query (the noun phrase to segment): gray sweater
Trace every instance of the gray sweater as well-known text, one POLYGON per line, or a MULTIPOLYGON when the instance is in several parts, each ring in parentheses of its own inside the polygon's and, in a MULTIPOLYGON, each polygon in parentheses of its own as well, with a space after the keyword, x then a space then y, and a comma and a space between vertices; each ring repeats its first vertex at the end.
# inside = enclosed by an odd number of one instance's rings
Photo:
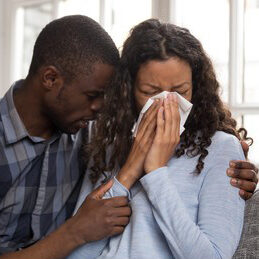
POLYGON ((259 259, 259 190, 257 190, 254 194, 251 199, 250 199, 246 202, 245 213, 244 225, 242 234, 240 242, 237 250, 234 255, 233 259, 259 259))
MULTIPOLYGON (((244 201, 238 196, 238 190, 230 185, 226 172, 231 159, 244 159, 243 152, 238 140, 231 135, 221 132, 217 132, 212 139, 212 143, 208 149, 209 153, 205 160, 205 167, 199 175, 193 174, 197 161, 197 157, 191 158, 185 155, 178 158, 173 157, 166 166, 158 169, 141 178, 129 191, 115 179, 114 185, 105 196, 110 197, 126 195, 129 199, 133 211, 130 222, 122 234, 111 238, 87 244, 77 249, 70 255, 68 259, 90 259, 94 258, 103 259, 170 259, 174 258, 181 259, 230 259, 236 250, 242 231, 244 212, 244 201)), ((80 206, 84 199, 93 187, 86 176, 77 206, 80 206)))

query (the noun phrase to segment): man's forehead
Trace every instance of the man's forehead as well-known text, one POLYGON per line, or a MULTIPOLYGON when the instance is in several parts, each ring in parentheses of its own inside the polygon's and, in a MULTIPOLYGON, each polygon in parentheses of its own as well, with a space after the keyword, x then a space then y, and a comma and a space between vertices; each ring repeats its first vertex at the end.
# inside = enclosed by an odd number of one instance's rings
POLYGON ((83 87, 84 91, 89 92, 98 92, 103 93, 105 89, 109 84, 113 75, 114 70, 115 70, 114 66, 107 64, 98 63, 93 66, 90 73, 78 75, 80 83, 79 84, 83 87))
POLYGON ((93 81, 86 81, 82 84, 85 92, 96 92, 101 93, 105 91, 106 85, 102 84, 97 83, 99 82, 93 81))

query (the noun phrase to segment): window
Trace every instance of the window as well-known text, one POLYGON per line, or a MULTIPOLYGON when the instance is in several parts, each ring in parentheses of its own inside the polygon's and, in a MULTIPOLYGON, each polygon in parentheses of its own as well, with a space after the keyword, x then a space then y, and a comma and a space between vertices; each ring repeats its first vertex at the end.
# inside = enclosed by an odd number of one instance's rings
POLYGON ((13 11, 15 23, 13 30, 14 32, 14 45, 10 52, 14 53, 10 67, 15 67, 10 72, 9 84, 18 79, 23 78, 27 75, 32 56, 34 43, 39 33, 45 25, 55 18, 58 18, 67 15, 80 14, 88 16, 102 24, 114 40, 117 46, 120 47, 128 35, 130 29, 135 25, 142 21, 151 17, 152 15, 152 0, 122 0, 41 0, 11 0, 12 5, 10 7, 13 11))
POLYGON ((110 0, 61 0, 59 7, 58 16, 61 17, 65 15, 77 14, 81 14, 86 15, 92 18, 100 23, 107 31, 111 36, 115 42, 118 47, 122 46, 123 42, 127 37, 130 29, 135 25, 142 21, 151 17, 152 15, 152 0, 110 0))
POLYGON ((104 23, 104 27, 112 37, 116 44, 119 48, 122 46, 124 41, 127 37, 131 28, 141 22, 147 19, 152 17, 152 0, 140 0, 142 1, 136 0, 105 0, 105 11, 104 15, 105 19, 104 23))
POLYGON ((205 0, 179 0, 178 9, 178 21, 176 20, 177 24, 190 30, 190 31, 202 44, 205 50, 210 57, 216 70, 218 79, 222 87, 222 97, 226 102, 228 99, 228 86, 229 82, 228 75, 228 68, 229 62, 228 58, 229 48, 229 0, 223 0, 211 1, 205 0), (220 19, 218 18, 220 13, 220 19))
POLYGON ((60 0, 59 3, 58 7, 57 14, 58 17, 62 17, 68 15, 72 15, 77 14, 86 15, 98 22, 100 22, 100 1, 98 0, 60 0))
POLYGON ((0 78, 2 87, 1 91, 2 95, 16 79, 24 78, 27 74, 28 70, 31 61, 34 43, 36 38, 43 27, 53 19, 53 10, 54 2, 51 0, 31 0, 27 1, 21 0, 2 0, 4 8, 3 12, 5 36, 2 40, 4 50, 3 67, 3 78, 0 78))
POLYGON ((240 127, 245 127, 248 131, 248 135, 254 139, 254 143, 251 147, 249 153, 249 158, 254 162, 259 163, 259 137, 257 132, 259 128, 259 53, 258 49, 259 43, 259 34, 257 33, 259 24, 259 0, 194 0, 171 0, 171 7, 171 20, 177 24, 188 28, 201 42, 205 50, 213 61, 217 76, 223 90, 222 98, 229 106, 240 127))
MULTIPOLYGON (((18 61, 17 63, 20 67, 21 71, 18 70, 20 68, 17 68, 17 71, 19 73, 24 77, 27 75, 32 56, 34 43, 39 33, 46 24, 52 20, 52 9, 53 7, 51 2, 46 2, 41 4, 28 6, 23 7, 18 9, 17 14, 18 17, 17 24, 20 28, 16 31, 19 35, 18 38, 22 39, 20 46, 19 53, 21 56, 20 60, 23 62, 21 66, 18 61)), ((19 59, 17 57, 17 62, 19 59)))
POLYGON ((236 33, 241 42, 240 49, 237 50, 237 56, 236 60, 237 64, 237 68, 236 73, 233 73, 233 77, 239 78, 240 83, 237 89, 234 84, 232 87, 236 99, 232 99, 231 106, 235 116, 240 118, 240 126, 245 127, 248 131, 248 135, 254 139, 254 144, 250 147, 249 158, 258 164, 259 164, 259 137, 258 133, 259 125, 259 57, 258 49, 259 43, 259 35, 255 32, 258 30, 259 20, 259 0, 245 0, 241 1, 233 2, 233 11, 236 11, 236 19, 239 19, 240 26, 236 28, 236 33), (237 92, 235 94, 235 88, 237 92), (239 2, 239 4, 235 3, 239 2))
POLYGON ((244 81, 243 98, 243 102, 248 103, 259 103, 259 50, 258 52, 259 44, 259 35, 258 31, 259 21, 259 0, 246 0, 244 7, 244 67, 244 81))
MULTIPOLYGON (((0 83, 7 89, 12 82, 26 75, 31 58, 33 44, 38 34, 45 24, 51 20, 65 15, 80 14, 89 16, 101 24, 113 38, 116 44, 120 48, 132 27, 142 21, 151 17, 158 17, 164 21, 169 21, 188 28, 201 42, 214 64, 218 79, 222 87, 222 98, 229 106, 234 116, 238 121, 240 125, 248 129, 248 135, 254 138, 254 144, 251 148, 249 155, 251 159, 259 164, 259 141, 257 131, 259 125, 259 33, 257 33, 259 24, 259 0, 156 0, 1 0, 0 10, 4 8, 4 28, 6 36, 4 40, 0 38, 0 44, 4 50, 4 57, 1 65, 3 69, 0 83)), ((2 93, 6 90, 0 89, 2 93)))

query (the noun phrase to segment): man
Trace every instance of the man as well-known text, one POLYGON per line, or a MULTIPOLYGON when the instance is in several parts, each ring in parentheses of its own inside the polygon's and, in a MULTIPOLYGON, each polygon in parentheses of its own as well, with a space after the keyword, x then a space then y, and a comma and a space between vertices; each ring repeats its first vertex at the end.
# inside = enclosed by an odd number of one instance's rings
POLYGON ((91 193, 79 213, 67 221, 72 215, 80 188, 81 180, 83 176, 78 164, 78 149, 81 142, 81 133, 75 134, 81 129, 86 128, 86 122, 95 118, 96 114, 101 109, 105 85, 108 84, 119 58, 118 50, 109 35, 92 19, 82 16, 70 16, 54 21, 46 26, 40 34, 35 44, 34 51, 29 73, 26 79, 15 83, 0 102, 0 241, 0 253, 4 254, 12 251, 18 251, 3 256, 3 258, 63 258, 74 249, 83 243, 101 239, 107 236, 121 233, 128 220, 130 213, 128 202, 125 197, 102 200, 102 195, 112 186, 110 182, 91 193))
MULTIPOLYGON (((94 21, 84 16, 69 16, 54 21, 47 25, 40 34, 35 44, 32 61, 28 75, 25 80, 16 82, 10 89, 0 103, 0 253, 3 259, 54 259, 63 258, 80 245, 106 237, 121 233, 128 222, 131 211, 125 197, 120 197, 102 200, 104 193, 112 186, 112 182, 108 182, 89 194, 84 203, 76 215, 71 218, 80 188, 83 174, 78 163, 78 151, 81 141, 82 132, 86 129, 86 122, 95 118, 96 114, 101 108, 105 86, 108 84, 119 58, 118 52, 113 42, 106 32, 94 21)), ((238 181, 236 186, 242 182, 243 190, 254 192, 250 187, 252 170, 242 169, 242 165, 231 168, 230 177, 249 179, 238 181)))

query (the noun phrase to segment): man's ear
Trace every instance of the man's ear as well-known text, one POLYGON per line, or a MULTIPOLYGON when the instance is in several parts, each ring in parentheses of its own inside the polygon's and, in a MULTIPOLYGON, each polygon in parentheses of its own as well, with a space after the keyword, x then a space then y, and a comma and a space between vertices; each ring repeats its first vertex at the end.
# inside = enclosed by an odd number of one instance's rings
POLYGON ((44 89, 48 91, 58 91, 62 88, 64 84, 64 80, 59 70, 54 66, 45 66, 40 69, 41 80, 42 84, 41 84, 44 89))

